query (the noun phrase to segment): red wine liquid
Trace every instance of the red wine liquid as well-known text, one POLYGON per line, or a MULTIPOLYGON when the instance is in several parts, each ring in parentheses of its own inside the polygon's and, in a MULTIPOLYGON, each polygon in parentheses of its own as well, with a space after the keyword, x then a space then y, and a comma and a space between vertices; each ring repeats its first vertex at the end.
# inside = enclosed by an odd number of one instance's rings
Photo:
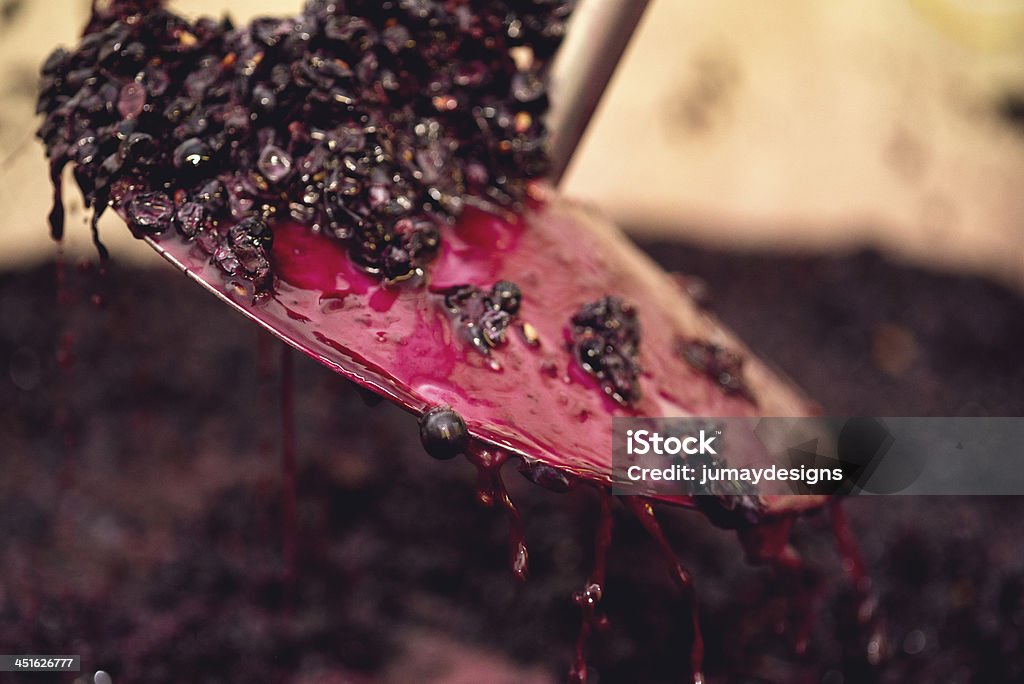
POLYGON ((283 344, 281 348, 280 408, 281 430, 282 518, 284 569, 284 581, 289 590, 293 589, 298 575, 298 533, 296 493, 296 469, 294 387, 294 370, 293 349, 283 344))

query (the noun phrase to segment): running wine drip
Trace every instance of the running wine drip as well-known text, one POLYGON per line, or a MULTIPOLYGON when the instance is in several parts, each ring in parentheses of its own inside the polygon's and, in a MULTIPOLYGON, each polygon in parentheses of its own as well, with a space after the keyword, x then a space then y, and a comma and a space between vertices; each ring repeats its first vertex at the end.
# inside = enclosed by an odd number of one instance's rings
POLYGON ((289 590, 293 589, 298 576, 298 529, 296 505, 296 460, 295 443, 294 370, 293 351, 288 345, 281 345, 281 370, 280 384, 281 448, 282 494, 282 525, 284 568, 284 583, 289 590))
POLYGON ((529 553, 526 544, 524 527, 521 515, 508 493, 501 475, 501 468, 509 457, 507 453, 493 450, 474 445, 467 450, 467 458, 477 468, 478 474, 477 500, 487 507, 499 506, 505 511, 509 521, 509 564, 515 578, 520 581, 525 581, 528 576, 529 553))
POLYGON ((608 627, 608 617, 600 611, 600 603, 604 593, 607 559, 612 540, 613 524, 610 493, 600 489, 598 498, 600 507, 598 521, 596 527, 593 570, 584 588, 573 595, 573 600, 581 608, 582 620, 576 646, 575 659, 568 677, 569 684, 587 684, 589 677, 586 659, 587 647, 593 632, 608 627))
POLYGON ((703 668, 704 645, 699 619, 699 611, 695 586, 691 574, 682 564, 675 553, 656 518, 653 507, 648 500, 633 496, 621 497, 627 509, 641 524, 655 542, 669 568, 672 578, 690 605, 691 621, 693 636, 690 653, 691 684, 704 684, 703 668))

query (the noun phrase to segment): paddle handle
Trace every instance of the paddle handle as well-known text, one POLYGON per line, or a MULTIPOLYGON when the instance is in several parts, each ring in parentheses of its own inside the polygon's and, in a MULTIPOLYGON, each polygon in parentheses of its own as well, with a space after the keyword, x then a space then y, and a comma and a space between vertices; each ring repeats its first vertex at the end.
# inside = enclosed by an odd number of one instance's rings
POLYGON ((563 176, 588 124, 647 5, 649 0, 581 0, 568 24, 566 36, 552 65, 549 86, 551 104, 546 124, 551 132, 549 151, 552 162, 550 179, 556 186, 563 176))

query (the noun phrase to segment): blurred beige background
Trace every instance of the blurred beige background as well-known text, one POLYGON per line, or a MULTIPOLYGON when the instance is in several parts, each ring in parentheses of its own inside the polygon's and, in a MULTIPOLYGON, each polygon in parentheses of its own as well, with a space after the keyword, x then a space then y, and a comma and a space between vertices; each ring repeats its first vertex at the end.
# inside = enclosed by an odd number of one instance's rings
MULTIPOLYGON (((566 193, 596 203, 636 234, 669 235, 717 247, 825 251, 875 246, 913 262, 978 273, 1024 288, 1024 0, 714 0, 653 0, 564 182, 566 193)), ((32 137, 37 67, 56 44, 72 44, 87 15, 87 0, 0 0, 0 202, 5 208, 0 267, 53 257, 45 225, 50 192, 41 148, 32 137)), ((294 12, 301 0, 181 0, 170 5, 189 14, 230 12, 239 22, 259 14, 294 12)), ((109 216, 104 236, 116 259, 148 259, 152 256, 109 216)), ((81 203, 68 188, 70 249, 89 250, 81 203)))

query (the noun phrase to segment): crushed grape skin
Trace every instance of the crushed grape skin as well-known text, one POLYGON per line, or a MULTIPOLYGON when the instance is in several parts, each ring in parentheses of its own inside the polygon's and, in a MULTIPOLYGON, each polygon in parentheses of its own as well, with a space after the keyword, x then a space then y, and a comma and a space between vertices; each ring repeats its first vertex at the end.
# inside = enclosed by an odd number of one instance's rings
POLYGON ((678 338, 675 345, 677 354, 698 372, 702 373, 717 384, 725 394, 744 397, 752 403, 757 403, 744 378, 743 371, 743 358, 738 354, 723 347, 708 341, 684 338, 678 338))
POLYGON ((517 316, 521 301, 521 292, 518 286, 508 281, 497 281, 489 291, 470 285, 457 286, 444 291, 444 307, 451 317, 455 328, 463 339, 477 352, 484 356, 490 356, 492 348, 498 347, 506 343, 508 330, 517 316))
MULTIPOLYGON (((705 484, 698 484, 695 499, 697 506, 716 526, 727 529, 732 529, 756 525, 761 521, 765 513, 766 505, 756 485, 749 481, 709 481, 705 484)), ((726 460, 719 456, 697 454, 686 456, 687 464, 696 469, 720 469, 728 467, 726 460)))
POLYGON ((635 403, 641 396, 639 381, 641 368, 637 358, 640 340, 640 326, 635 307, 615 296, 607 296, 581 306, 571 318, 569 331, 571 340, 570 345, 575 358, 583 370, 597 379, 606 394, 620 404, 627 405, 635 403))
MULTIPOLYGON (((312 0, 298 17, 262 18, 243 28, 206 18, 192 22, 168 12, 153 0, 117 0, 94 12, 85 36, 74 50, 57 49, 44 64, 37 111, 46 114, 38 134, 45 144, 55 182, 70 163, 87 205, 99 213, 110 205, 123 212, 137 235, 152 235, 173 226, 187 239, 194 239, 218 264, 270 287, 270 271, 259 262, 268 258, 263 241, 244 242, 242 255, 228 227, 253 217, 265 221, 285 216, 344 242, 355 264, 389 283, 421 273, 438 252, 443 226, 457 218, 468 195, 514 209, 524 199, 527 183, 548 171, 542 115, 548 105, 543 75, 563 35, 571 0, 477 0, 463 4, 444 0, 312 0), (534 56, 529 66, 516 66, 511 50, 527 45, 534 56), (253 268, 235 268, 247 260, 253 268)), ((62 234, 62 211, 53 211, 53 235, 62 234)))

